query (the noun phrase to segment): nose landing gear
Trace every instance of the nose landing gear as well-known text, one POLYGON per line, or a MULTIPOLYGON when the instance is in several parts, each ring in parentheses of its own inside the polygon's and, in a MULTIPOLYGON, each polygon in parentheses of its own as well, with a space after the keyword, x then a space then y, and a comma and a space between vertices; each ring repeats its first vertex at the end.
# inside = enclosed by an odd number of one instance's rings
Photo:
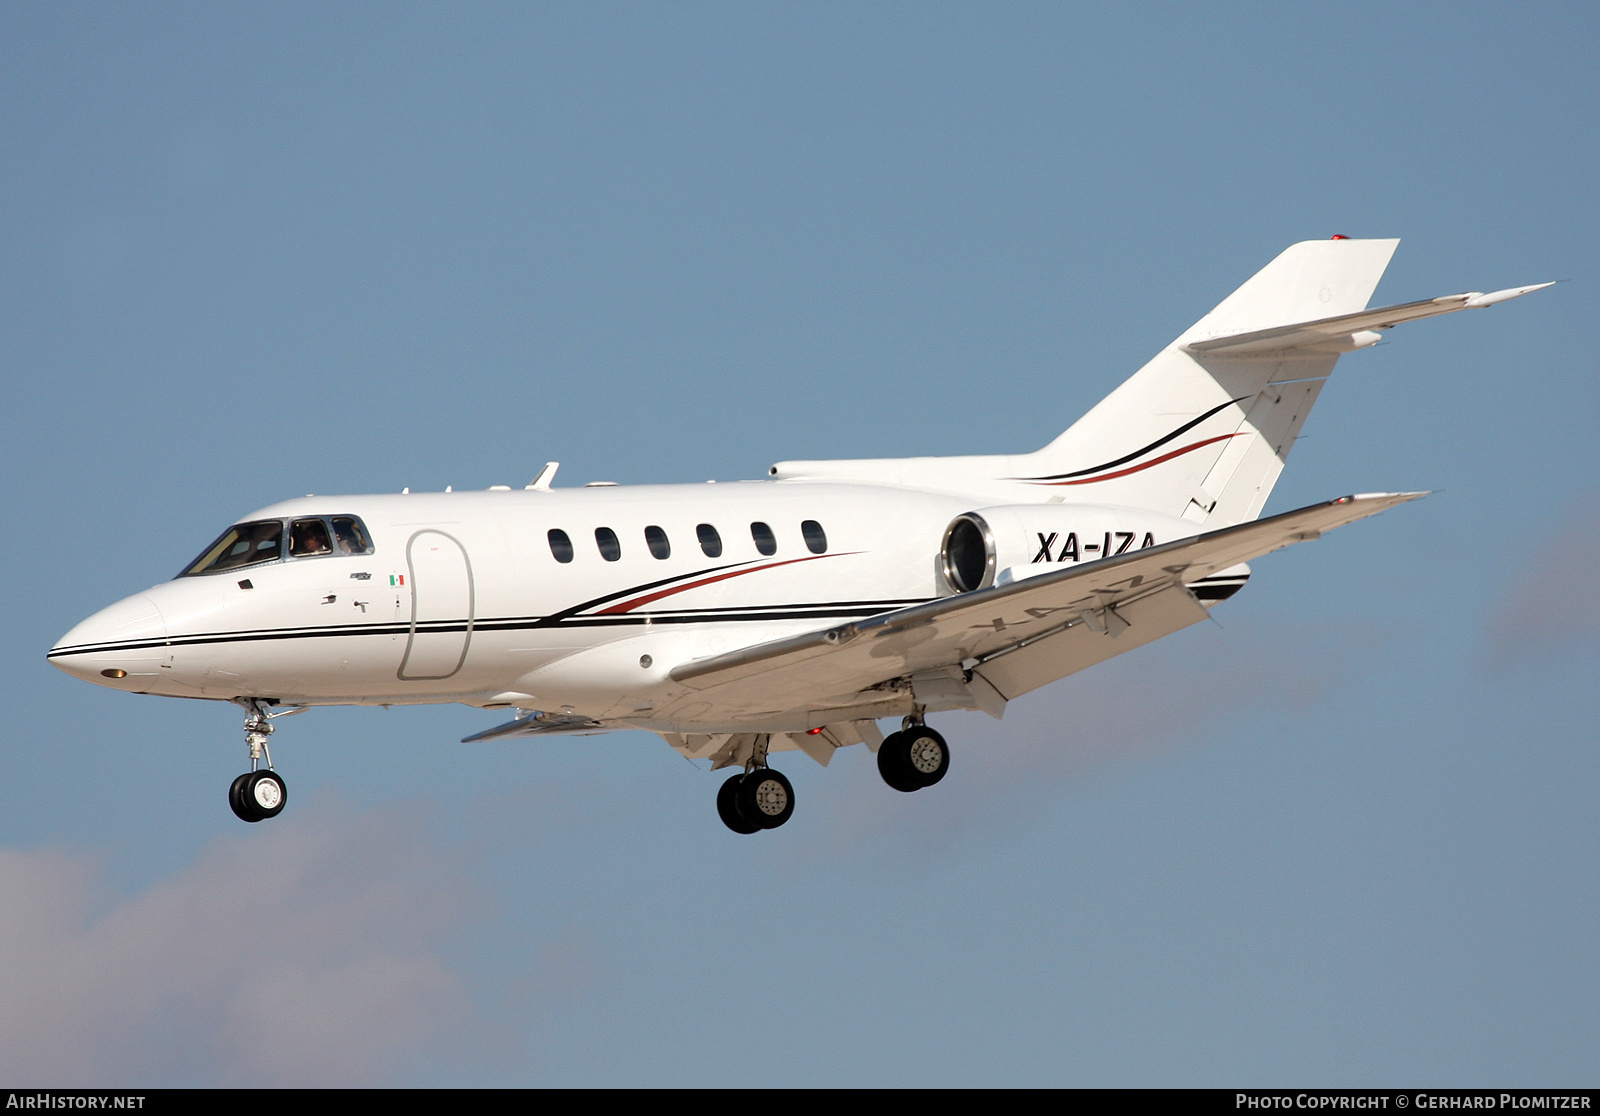
POLYGON ((268 740, 274 729, 272 722, 276 718, 301 712, 304 706, 273 713, 267 703, 259 699, 235 699, 246 710, 245 731, 252 763, 252 770, 237 777, 230 787, 228 796, 230 808, 241 820, 253 823, 274 817, 282 811, 286 802, 286 787, 281 777, 273 770, 268 740), (266 770, 256 769, 264 756, 267 766, 266 770))

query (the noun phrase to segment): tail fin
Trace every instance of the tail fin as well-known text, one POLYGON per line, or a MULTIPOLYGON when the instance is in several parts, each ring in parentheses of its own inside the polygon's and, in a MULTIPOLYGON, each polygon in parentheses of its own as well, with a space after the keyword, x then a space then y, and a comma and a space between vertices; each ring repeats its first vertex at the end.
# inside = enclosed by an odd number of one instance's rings
POLYGON ((1297 243, 1287 249, 1041 451, 1023 455, 778 462, 769 474, 781 479, 840 480, 938 490, 1003 503, 1058 501, 1124 505, 1186 518, 1201 528, 1213 529, 1255 519, 1271 493, 1299 431, 1340 354, 1375 343, 1384 329, 1419 318, 1494 305, 1550 285, 1538 284, 1487 293, 1471 292, 1367 310, 1366 306, 1399 241, 1338 239, 1297 243))
POLYGON ((1277 334, 1277 327, 1337 319, 1364 309, 1399 241, 1342 239, 1302 242, 1289 247, 1049 445, 1029 457, 1027 474, 1016 478, 1087 502, 1121 504, 1180 516, 1212 528, 1256 518, 1282 470, 1285 459, 1339 354, 1375 341, 1379 335, 1356 332, 1293 339, 1281 346, 1258 340, 1245 351, 1216 339, 1277 334))

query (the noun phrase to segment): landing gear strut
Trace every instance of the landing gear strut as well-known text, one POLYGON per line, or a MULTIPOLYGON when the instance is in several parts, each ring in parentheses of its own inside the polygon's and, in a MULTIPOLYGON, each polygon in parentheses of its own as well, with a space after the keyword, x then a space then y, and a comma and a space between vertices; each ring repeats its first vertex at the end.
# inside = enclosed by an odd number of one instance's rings
POLYGON ((880 774, 890 787, 908 793, 930 786, 941 780, 948 771, 950 754, 948 745, 941 735, 924 724, 919 717, 906 717, 902 730, 886 738, 879 749, 877 757, 880 774))
POLYGON ((268 740, 274 729, 272 719, 300 712, 303 706, 273 714, 265 701, 249 698, 236 700, 246 711, 245 726, 246 740, 251 756, 252 770, 237 777, 231 785, 228 796, 230 807, 241 820, 253 823, 274 817, 282 811, 286 802, 286 787, 280 776, 273 770, 268 740), (265 770, 257 770, 264 756, 267 766, 265 770))
POLYGON ((783 825, 792 815, 794 807, 794 792, 791 784, 781 773, 766 766, 767 739, 764 735, 757 738, 745 772, 734 775, 725 781, 719 790, 717 798, 718 813, 725 824, 736 833, 749 834, 783 825))

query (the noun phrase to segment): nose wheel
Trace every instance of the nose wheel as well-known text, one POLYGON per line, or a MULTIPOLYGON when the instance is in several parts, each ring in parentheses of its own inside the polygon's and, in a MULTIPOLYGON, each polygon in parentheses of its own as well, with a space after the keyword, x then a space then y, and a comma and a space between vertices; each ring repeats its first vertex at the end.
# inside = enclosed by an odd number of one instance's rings
POLYGON ((229 790, 229 803, 233 811, 241 820, 254 823, 273 817, 281 812, 286 802, 286 788, 281 778, 273 770, 251 772, 237 776, 229 790))
POLYGON ((274 730, 273 719, 303 711, 304 706, 273 713, 266 702, 259 699, 240 698, 235 700, 246 710, 245 733, 253 770, 237 777, 230 787, 228 795, 229 805, 237 817, 246 822, 255 823, 277 816, 283 810, 287 795, 284 780, 273 770, 268 740, 274 730), (257 767, 264 758, 266 763, 264 771, 257 767))

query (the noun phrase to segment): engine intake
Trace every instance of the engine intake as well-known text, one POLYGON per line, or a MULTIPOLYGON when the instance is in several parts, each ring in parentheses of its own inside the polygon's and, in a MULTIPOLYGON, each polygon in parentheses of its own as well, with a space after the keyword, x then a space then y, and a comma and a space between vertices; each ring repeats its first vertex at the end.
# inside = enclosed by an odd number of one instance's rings
POLYGON ((958 592, 969 592, 993 584, 997 555, 994 538, 989 526, 980 514, 973 512, 957 516, 947 528, 941 548, 942 570, 948 584, 958 592))
MULTIPOLYGON (((966 512, 954 518, 944 532, 940 552, 940 570, 949 589, 960 594, 1045 573, 1068 565, 1101 560, 1199 534, 1196 525, 1183 519, 1131 508, 1054 504, 997 506, 966 512)), ((1238 567, 1238 585, 1248 574, 1248 567, 1238 567)))

